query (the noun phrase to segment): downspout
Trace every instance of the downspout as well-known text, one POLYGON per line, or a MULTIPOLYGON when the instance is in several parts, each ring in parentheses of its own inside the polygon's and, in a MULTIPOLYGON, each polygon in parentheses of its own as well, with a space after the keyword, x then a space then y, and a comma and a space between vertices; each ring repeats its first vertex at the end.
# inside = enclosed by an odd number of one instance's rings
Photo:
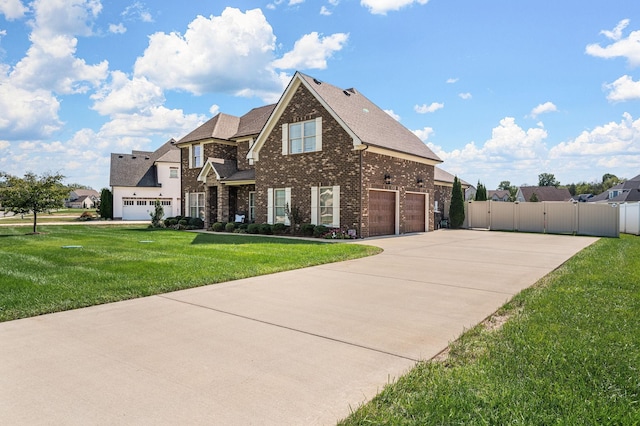
POLYGON ((359 234, 362 239, 362 228, 363 216, 362 209, 363 203, 362 199, 363 195, 363 187, 364 183, 363 176, 363 153, 370 147, 366 144, 364 149, 360 150, 360 181, 359 214, 359 234))

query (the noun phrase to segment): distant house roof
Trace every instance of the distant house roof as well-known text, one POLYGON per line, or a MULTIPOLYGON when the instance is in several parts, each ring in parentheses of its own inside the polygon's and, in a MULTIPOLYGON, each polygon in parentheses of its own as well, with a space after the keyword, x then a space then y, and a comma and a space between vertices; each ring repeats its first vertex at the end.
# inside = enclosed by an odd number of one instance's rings
POLYGON ((494 196, 499 199, 504 199, 506 196, 507 200, 510 196, 510 191, 506 190, 489 190, 487 191, 487 195, 488 199, 492 199, 494 196))
MULTIPOLYGON (((454 178, 455 176, 448 172, 437 166, 436 165, 434 173, 434 179, 436 183, 440 182, 448 184, 453 184, 454 178)), ((462 186, 471 186, 469 183, 459 178, 462 186)))
POLYGON ((558 188, 551 186, 527 186, 519 188, 525 201, 530 201, 530 200, 535 192, 538 201, 567 201, 571 199, 571 194, 567 188, 558 188))
POLYGON ((596 196, 592 197, 587 201, 591 202, 616 202, 614 203, 633 202, 640 201, 640 174, 638 176, 618 184, 596 196), (617 195, 613 196, 616 191, 617 195))
POLYGON ((276 106, 276 104, 272 104, 261 107, 254 108, 240 118, 237 131, 231 138, 237 138, 259 134, 276 106))
POLYGON ((248 158, 258 159, 260 150, 265 141, 267 136, 273 129, 284 109, 297 89, 302 84, 323 106, 349 134, 353 138, 354 148, 358 145, 364 145, 381 148, 385 150, 422 158, 433 164, 443 162, 440 158, 421 140, 413 133, 355 89, 342 89, 304 74, 296 72, 255 143, 249 151, 248 158))
POLYGON ((76 189, 72 191, 70 191, 78 197, 77 199, 79 199, 83 197, 92 197, 99 198, 100 194, 95 190, 91 189, 76 189))
POLYGON ((239 117, 234 116, 222 113, 218 113, 218 114, 179 140, 177 143, 180 144, 199 141, 209 139, 217 139, 228 140, 237 133, 240 121, 239 117))
POLYGON ((158 186, 157 175, 154 165, 158 161, 174 163, 180 164, 180 152, 176 145, 176 141, 172 138, 154 152, 140 151, 132 151, 132 154, 123 154, 111 153, 110 182, 110 186, 141 187, 154 187, 158 186))

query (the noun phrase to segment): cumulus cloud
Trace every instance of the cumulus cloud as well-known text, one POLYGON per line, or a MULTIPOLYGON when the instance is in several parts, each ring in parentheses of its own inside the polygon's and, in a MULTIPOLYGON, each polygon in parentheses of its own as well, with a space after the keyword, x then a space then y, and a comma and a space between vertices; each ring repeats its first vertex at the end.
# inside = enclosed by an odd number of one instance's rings
POLYGON ((323 5, 320 10, 320 14, 324 16, 330 16, 332 13, 327 7, 323 5))
POLYGON ((92 109, 97 111, 102 115, 111 115, 119 113, 131 113, 146 109, 155 106, 160 106, 165 100, 162 89, 151 82, 144 77, 135 77, 131 80, 122 71, 116 71, 111 73, 111 82, 90 97, 95 101, 92 109))
POLYGON ((434 134, 434 129, 430 127, 425 127, 422 129, 414 130, 413 133, 424 142, 426 142, 431 135, 434 134))
POLYGON ((446 81, 447 84, 453 84, 459 81, 459 78, 448 78, 446 81))
POLYGON ((415 3, 422 5, 427 4, 429 0, 361 0, 360 4, 365 7, 369 9, 370 13, 375 14, 379 14, 384 15, 390 11, 395 11, 399 10, 404 7, 409 6, 415 3))
POLYGON ((531 110, 530 115, 533 119, 537 118, 540 114, 552 112, 556 112, 558 110, 557 109, 556 105, 551 102, 548 101, 543 104, 540 104, 531 110))
POLYGON ((327 65, 327 59, 331 57, 336 52, 341 50, 347 42, 349 35, 344 33, 337 33, 330 36, 322 37, 316 32, 312 32, 303 36, 296 42, 292 51, 288 52, 280 59, 273 61, 272 65, 276 68, 281 69, 326 69, 327 65))
POLYGON ((429 105, 424 104, 422 105, 415 105, 414 108, 415 111, 420 114, 431 113, 443 108, 444 107, 444 103, 440 103, 434 102, 429 105))
POLYGON ((20 0, 0 0, 0 14, 3 14, 7 20, 11 21, 13 20, 22 18, 28 10, 23 4, 20 0))
POLYGON ((127 30, 127 28, 121 23, 117 24, 109 24, 109 32, 116 34, 124 34, 127 30))
POLYGON ((624 75, 612 83, 603 86, 610 92, 607 95, 607 99, 614 102, 640 99, 640 81, 634 81, 629 75, 624 75))
POLYGON ((397 121, 400 121, 401 117, 392 110, 384 110, 384 112, 385 112, 397 121))
POLYGON ((604 47, 599 44, 589 44, 586 48, 586 53, 592 56, 608 59, 620 57, 626 58, 628 62, 631 66, 636 66, 640 65, 640 30, 633 31, 625 38, 622 37, 622 33, 629 23, 629 20, 623 20, 611 31, 601 31, 605 36, 614 42, 604 47))
POLYGON ((275 36, 271 27, 260 9, 250 10, 244 13, 237 9, 228 7, 218 16, 203 17, 199 16, 192 21, 183 35, 176 32, 168 33, 159 32, 149 36, 149 44, 143 55, 136 60, 134 68, 134 76, 146 78, 164 89, 184 90, 196 94, 211 92, 218 92, 235 94, 260 92, 275 93, 282 91, 282 82, 279 76, 269 68, 275 49, 275 36))
POLYGON ((101 1, 97 0, 34 0, 33 5, 35 16, 35 20, 34 33, 43 38, 55 35, 75 35, 88 36, 92 34, 92 30, 93 20, 98 16, 102 9, 101 1))
POLYGON ((472 98, 472 94, 468 92, 464 92, 466 93, 459 93, 458 95, 461 99, 466 100, 468 100, 472 98))

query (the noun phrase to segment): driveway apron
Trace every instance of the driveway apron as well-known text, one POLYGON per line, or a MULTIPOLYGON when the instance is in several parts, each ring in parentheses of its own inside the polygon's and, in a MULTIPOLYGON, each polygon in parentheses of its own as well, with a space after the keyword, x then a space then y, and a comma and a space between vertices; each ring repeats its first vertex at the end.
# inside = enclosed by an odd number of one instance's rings
POLYGON ((515 295, 597 240, 597 238, 458 230, 443 230, 435 232, 358 241, 384 248, 384 253, 375 256, 60 313, 0 323, 0 424, 90 424, 333 425, 420 361, 433 358, 466 329, 482 321, 515 295))

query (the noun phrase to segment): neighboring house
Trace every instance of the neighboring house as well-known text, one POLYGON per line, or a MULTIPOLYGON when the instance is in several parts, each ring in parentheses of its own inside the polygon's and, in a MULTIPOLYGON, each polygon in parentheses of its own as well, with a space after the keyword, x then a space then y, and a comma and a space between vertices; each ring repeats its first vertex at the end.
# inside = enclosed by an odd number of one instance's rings
MULTIPOLYGON (((451 200, 453 186, 454 176, 439 167, 435 166, 434 191, 434 212, 442 218, 447 220, 449 217, 449 211, 451 200)), ((467 195, 470 195, 470 188, 475 188, 467 182, 459 178, 462 189, 465 195, 465 200, 467 200, 467 195)))
POLYGON ((525 186, 518 188, 515 201, 522 202, 528 202, 535 198, 540 202, 545 201, 570 201, 572 197, 568 189, 566 188, 558 188, 551 186, 525 186))
POLYGON ((164 217, 181 215, 181 188, 180 151, 175 145, 175 140, 171 139, 154 152, 140 151, 132 151, 132 154, 111 154, 110 182, 113 196, 113 219, 132 220, 150 220, 150 215, 154 212, 156 200, 160 201, 164 210, 164 217))
POLYGON ((254 109, 241 118, 219 114, 179 141, 182 156, 185 211, 204 218, 206 225, 242 218, 259 223, 289 223, 287 209, 298 209, 303 222, 345 229, 363 237, 433 230, 434 168, 441 160, 414 134, 354 89, 342 89, 296 72, 277 104, 254 109))
POLYGON ((588 202, 594 197, 593 194, 578 194, 573 196, 572 195, 572 200, 576 202, 588 202))
POLYGON ((508 202, 510 198, 510 191, 508 190, 489 190, 487 194, 487 196, 488 200, 492 201, 503 202, 508 202))
POLYGON ((91 209, 95 207, 99 204, 100 194, 96 191, 92 189, 76 189, 70 192, 68 199, 65 200, 65 207, 69 208, 82 209, 91 209))
POLYGON ((615 203, 636 202, 640 201, 640 174, 638 176, 614 186, 606 191, 596 196, 591 197, 588 201, 590 202, 611 203, 615 203))

